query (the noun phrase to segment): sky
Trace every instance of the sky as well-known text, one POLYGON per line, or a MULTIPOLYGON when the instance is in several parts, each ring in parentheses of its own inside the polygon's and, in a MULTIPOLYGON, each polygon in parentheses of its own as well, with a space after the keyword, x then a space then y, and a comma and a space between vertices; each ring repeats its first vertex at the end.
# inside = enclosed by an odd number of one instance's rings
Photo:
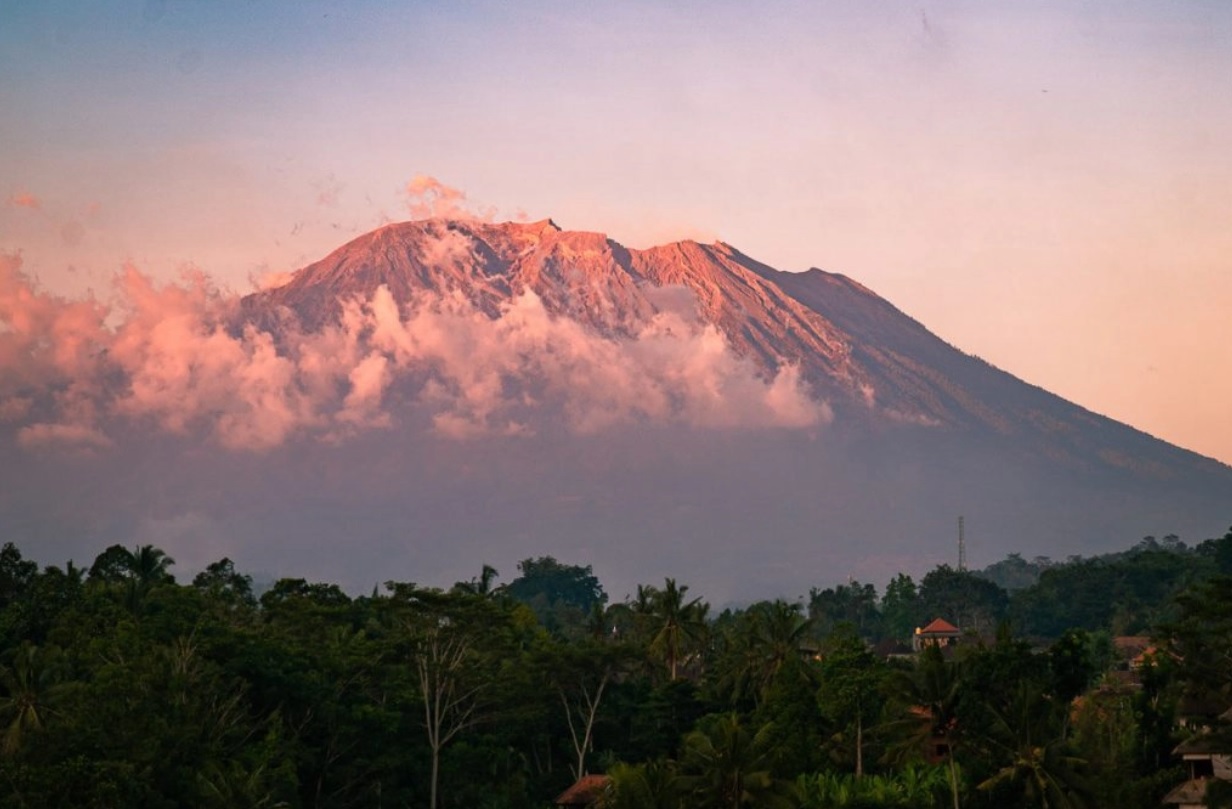
POLYGON ((56 295, 109 297, 126 264, 163 280, 195 267, 234 292, 316 260, 357 234, 410 216, 407 182, 425 174, 464 191, 471 209, 503 219, 551 217, 565 229, 601 231, 634 248, 680 239, 721 240, 781 270, 818 267, 857 279, 960 348, 1064 397, 1187 448, 1232 464, 1232 340, 1225 335, 1232 296, 1232 7, 1226 2, 709 2, 274 2, 270 0, 158 0, 90 3, 2 0, 0 21, 0 253, 20 254, 23 270, 56 295))

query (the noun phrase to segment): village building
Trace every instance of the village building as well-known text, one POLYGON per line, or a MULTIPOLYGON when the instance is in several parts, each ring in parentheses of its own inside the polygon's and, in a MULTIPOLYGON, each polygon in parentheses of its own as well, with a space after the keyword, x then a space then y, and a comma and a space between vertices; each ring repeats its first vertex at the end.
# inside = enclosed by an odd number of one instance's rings
POLYGON ((554 806, 564 809, 587 809, 598 806, 605 793, 610 782, 610 778, 605 775, 585 775, 553 801, 554 806))
POLYGON ((959 643, 962 633, 958 628, 941 618, 937 618, 922 628, 916 627, 912 641, 912 648, 917 653, 930 646, 936 646, 942 649, 955 646, 959 643))
POLYGON ((1189 772, 1189 779, 1171 790, 1163 800, 1164 806, 1174 806, 1180 809, 1204 809, 1208 806, 1207 791, 1213 783, 1222 782, 1225 789, 1232 794, 1232 744, 1213 734, 1200 734, 1180 744, 1174 751, 1183 761, 1189 772))

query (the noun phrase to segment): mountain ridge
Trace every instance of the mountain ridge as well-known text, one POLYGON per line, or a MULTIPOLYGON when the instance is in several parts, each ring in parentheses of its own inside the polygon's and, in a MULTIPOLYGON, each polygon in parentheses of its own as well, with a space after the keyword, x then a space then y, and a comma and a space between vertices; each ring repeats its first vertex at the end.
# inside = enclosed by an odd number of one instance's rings
POLYGON ((1225 533, 1232 512, 1232 468, 1081 408, 955 348, 861 283, 820 269, 784 274, 726 244, 685 241, 637 251, 599 233, 564 232, 550 220, 526 224, 437 219, 391 224, 342 245, 279 285, 235 300, 203 283, 159 286, 133 270, 122 277, 125 307, 113 323, 104 307, 43 294, 20 271, 19 259, 0 260, 0 315, 18 312, 0 338, 13 364, 0 372, 0 445, 24 462, 0 465, 0 520, 15 541, 57 564, 115 543, 156 544, 192 570, 227 556, 243 568, 342 583, 356 593, 390 578, 446 585, 472 576, 480 562, 508 571, 522 558, 545 555, 592 565, 615 595, 670 575, 719 600, 795 596, 850 576, 879 583, 953 559, 956 518, 964 515, 971 562, 985 565, 1010 552, 1059 557, 1119 549, 1149 533, 1199 541, 1225 533))
POLYGON ((553 316, 570 318, 603 335, 627 335, 662 306, 647 297, 647 290, 683 287, 693 295, 698 319, 720 330, 735 352, 770 374, 786 363, 797 364, 810 387, 843 417, 863 422, 894 421, 938 429, 975 430, 1048 442, 1034 449, 1069 465, 1107 464, 1156 478, 1232 471, 1219 461, 1173 445, 1050 393, 949 344, 858 281, 814 267, 801 273, 779 271, 720 241, 707 245, 689 239, 643 249, 627 248, 602 233, 561 230, 551 218, 528 224, 429 219, 388 225, 357 238, 297 272, 289 283, 244 297, 245 316, 266 324, 279 320, 274 311, 291 312, 310 331, 336 317, 342 300, 370 296, 383 284, 402 307, 421 293, 461 293, 491 317, 518 293, 534 292, 553 316))

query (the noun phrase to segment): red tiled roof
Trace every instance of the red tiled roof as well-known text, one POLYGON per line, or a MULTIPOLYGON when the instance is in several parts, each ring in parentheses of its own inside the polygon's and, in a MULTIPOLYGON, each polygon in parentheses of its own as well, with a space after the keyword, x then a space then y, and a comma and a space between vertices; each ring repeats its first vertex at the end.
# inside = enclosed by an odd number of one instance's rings
POLYGON ((605 775, 585 775, 554 800, 554 805, 566 807, 575 806, 585 807, 593 804, 600 798, 610 779, 605 775))
POLYGON ((960 633, 959 629, 941 618, 937 618, 926 626, 920 630, 920 634, 933 633, 931 634, 950 633, 960 633))

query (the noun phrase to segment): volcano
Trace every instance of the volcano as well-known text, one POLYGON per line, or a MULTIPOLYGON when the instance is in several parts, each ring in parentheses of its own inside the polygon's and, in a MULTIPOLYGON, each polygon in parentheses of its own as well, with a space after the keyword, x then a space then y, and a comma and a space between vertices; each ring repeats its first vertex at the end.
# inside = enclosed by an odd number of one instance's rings
POLYGON ((181 329, 169 340, 155 307, 117 328, 100 326, 92 387, 70 378, 22 396, 33 404, 6 437, 26 452, 21 472, 5 471, 0 516, 42 550, 77 554, 112 541, 150 541, 198 567, 225 554, 251 569, 336 581, 358 590, 389 578, 445 585, 472 576, 485 561, 511 574, 516 560, 546 554, 593 567, 614 597, 672 575, 715 601, 800 594, 847 577, 878 582, 956 559, 957 519, 964 516, 971 561, 987 564, 1010 552, 1063 557, 1121 549, 1147 534, 1175 534, 1190 542, 1222 534, 1232 517, 1232 469, 1059 398, 948 344, 855 280, 818 269, 793 274, 768 267, 729 245, 688 242, 631 250, 601 234, 563 231, 551 221, 511 223, 434 219, 388 225, 357 238, 278 285, 230 302, 208 298, 189 314, 177 309, 181 329), (44 451, 40 439, 92 435, 93 451, 68 455, 44 451), (74 384, 91 397, 93 422, 72 422, 63 401, 74 384), (78 488, 72 504, 52 504, 56 483, 68 479, 78 488))

